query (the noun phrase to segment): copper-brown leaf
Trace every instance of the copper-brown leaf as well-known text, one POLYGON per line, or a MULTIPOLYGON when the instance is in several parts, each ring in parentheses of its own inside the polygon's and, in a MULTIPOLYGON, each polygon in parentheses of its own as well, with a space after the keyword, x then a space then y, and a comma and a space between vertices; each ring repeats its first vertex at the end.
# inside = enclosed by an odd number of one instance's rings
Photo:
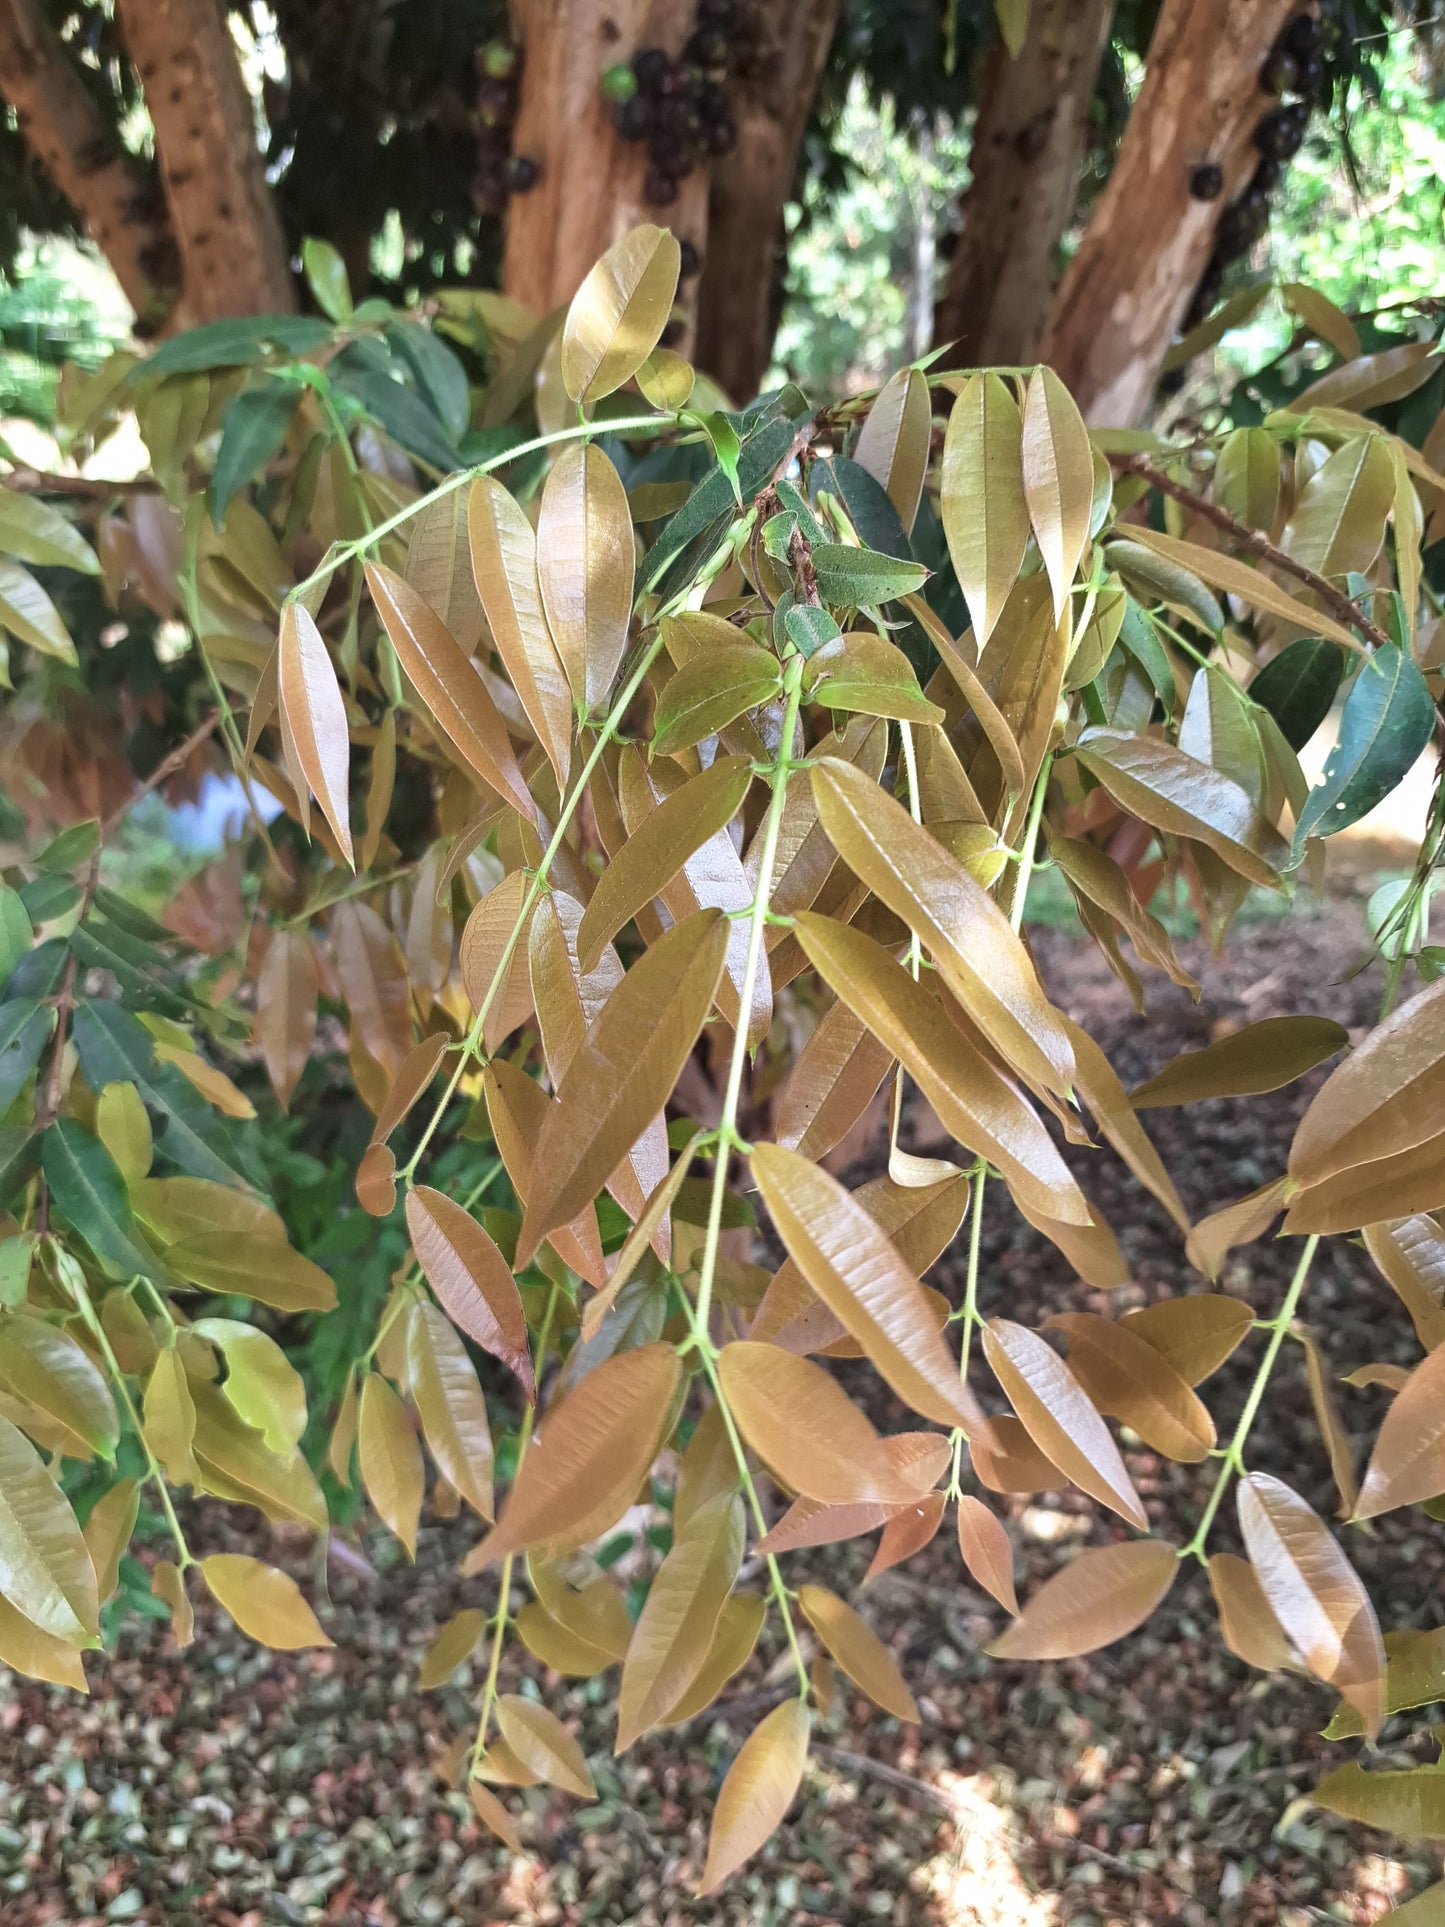
POLYGON ((970 1575, 1011 1614, 1019 1611, 1013 1576, 1013 1551, 1006 1529, 994 1513, 976 1497, 966 1494, 958 1500, 957 1533, 961 1556, 970 1575))
POLYGON ((319 980, 312 941, 304 928, 282 927, 271 938, 256 986, 256 1035, 271 1084, 283 1109, 287 1108, 308 1060, 316 1032, 319 980))
POLYGON ((619 1691, 616 1753, 626 1750, 637 1737, 662 1721, 691 1686, 709 1657, 721 1612, 736 1578, 744 1547, 744 1525, 741 1501, 729 1492, 710 1499, 677 1529, 672 1546, 652 1582, 627 1650, 619 1691))
POLYGON ((371 1373, 364 1381, 360 1398, 358 1440, 361 1477, 367 1494, 378 1515, 413 1557, 425 1476, 420 1448, 406 1411, 393 1388, 378 1373, 371 1373))
POLYGON ((1141 1625, 1155 1610, 1169 1590, 1180 1564, 1173 1548, 1159 1540, 1145 1539, 1083 1550, 1030 1597, 1018 1618, 986 1649, 993 1658, 1058 1659, 1092 1652, 1121 1638, 1141 1625))
POLYGON ((299 602, 287 601, 282 608, 277 663, 279 698, 287 732, 302 778, 316 797, 349 864, 354 865, 349 813, 350 734, 337 674, 324 641, 310 612, 299 602))
POLYGON ((1254 1567, 1245 1559, 1229 1553, 1215 1553, 1208 1562, 1208 1577, 1219 1615, 1221 1633, 1227 1648, 1247 1664, 1267 1672, 1298 1664, 1298 1656, 1266 1599, 1254 1567))
POLYGON ((988 1363, 1025 1427, 1047 1457, 1078 1487, 1141 1528, 1147 1527, 1147 1517, 1114 1442, 1098 1412, 1071 1371, 1043 1338, 1021 1325, 995 1317, 984 1330, 983 1343, 988 1363))
POLYGON ((1445 1491, 1445 1349, 1434 1350, 1414 1371, 1392 1402, 1378 1436, 1355 1509, 1357 1517, 1370 1518, 1404 1504, 1435 1497, 1445 1491))
MULTIPOLYGON (((1314 1186, 1333 1176, 1416 1150, 1445 1133, 1445 982, 1443 978, 1394 1012, 1332 1073, 1315 1097, 1298 1126, 1290 1152, 1289 1173, 1302 1186, 1314 1186)), ((1421 1209, 1445 1199, 1445 1161, 1440 1159, 1442 1200, 1426 1200, 1421 1209)), ((1374 1220, 1401 1213, 1374 1212, 1374 1220)))
POLYGON ((1284 1086, 1348 1045, 1350 1035, 1344 1026, 1326 1018, 1304 1015, 1267 1018, 1246 1026, 1197 1051, 1186 1052, 1171 1060, 1161 1071, 1129 1092, 1134 1109, 1189 1104, 1216 1097, 1261 1094, 1284 1086))
POLYGON ((445 1310, 456 1325, 484 1349, 501 1359, 520 1378, 529 1399, 534 1396, 534 1379, 522 1300, 506 1260, 486 1230, 452 1199, 428 1186, 415 1186, 405 1200, 407 1223, 419 1264, 445 1310))
POLYGON ((632 604, 634 568, 632 526, 626 491, 613 464, 597 444, 571 443, 558 450, 544 487, 537 531, 537 566, 544 611, 574 699, 584 713, 599 710, 607 701, 625 650, 632 604))
POLYGON ((1207 1409, 1175 1367, 1129 1325, 1084 1312, 1051 1315, 1046 1326, 1063 1331, 1068 1339, 1070 1369, 1100 1412, 1120 1419, 1157 1451, 1180 1462, 1200 1462, 1215 1443, 1215 1427, 1207 1409))
POLYGON ((1242 1300, 1220 1293, 1194 1292, 1129 1312, 1121 1322, 1123 1327, 1147 1341, 1191 1387, 1198 1384, 1224 1363, 1252 1329, 1254 1315, 1251 1307, 1242 1300))
POLYGON ((714 1812, 706 1863, 699 1892, 709 1895, 767 1841, 784 1817, 797 1792, 807 1758, 810 1724, 807 1702, 793 1697, 771 1711, 745 1740, 722 1783, 714 1812))
POLYGON ((877 1704, 904 1721, 916 1722, 919 1717, 917 1705, 892 1655, 874 1632, 846 1602, 826 1588, 807 1584, 799 1589, 797 1604, 838 1667, 877 1704))
POLYGON ((484 475, 473 485, 468 502, 468 526, 476 586, 496 648, 526 714, 551 763, 559 788, 566 788, 571 758, 571 691, 545 616, 539 579, 536 534, 516 501, 497 479, 484 475))

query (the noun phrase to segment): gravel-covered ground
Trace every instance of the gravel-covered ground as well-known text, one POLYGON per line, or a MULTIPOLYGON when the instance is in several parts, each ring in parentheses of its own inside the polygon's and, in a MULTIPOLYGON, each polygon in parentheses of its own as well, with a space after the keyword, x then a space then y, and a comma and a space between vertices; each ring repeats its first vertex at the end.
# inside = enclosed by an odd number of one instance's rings
MULTIPOLYGON (((87 1700, 5 1677, 0 1693, 0 1922, 100 1921, 585 1923, 895 1922, 957 1927, 1053 1927, 1053 1923, 1373 1922, 1440 1873, 1438 1858, 1311 1811, 1304 1798, 1331 1750, 1317 1737, 1333 1698, 1304 1679, 1252 1675, 1222 1648, 1203 1572, 1193 1567, 1143 1632, 1102 1655, 1044 1666, 990 1662, 979 1651, 1003 1616, 968 1580, 948 1535, 868 1588, 863 1609, 900 1657, 925 1715, 908 1729, 847 1694, 817 1745, 802 1799, 768 1849, 716 1899, 692 1899, 713 1794, 740 1736, 773 1699, 765 1647, 723 1708, 611 1759, 610 1683, 539 1682, 550 1704, 575 1722, 600 1787, 592 1809, 538 1789, 508 1796, 531 1854, 517 1860, 475 1824, 466 1800, 437 1779, 438 1757, 467 1722, 477 1674, 423 1697, 415 1666, 438 1622, 485 1595, 453 1570, 473 1531, 457 1524, 424 1528, 416 1571, 368 1540, 377 1576, 332 1563, 331 1652, 282 1657, 256 1650, 206 1612, 189 1653, 133 1624, 87 1700)), ((1319 1011, 1363 1027, 1379 1002, 1376 976, 1343 980, 1357 953, 1359 908, 1349 905, 1236 931, 1222 965, 1196 944, 1186 954, 1206 986, 1201 1006, 1152 976, 1149 1019, 1139 1022, 1096 954, 1049 930, 1035 939, 1045 979, 1133 1081, 1225 1026, 1284 1011, 1319 1011)), ((1281 1094, 1148 1118, 1190 1208, 1201 1213, 1275 1175, 1316 1076, 1281 1094)), ((1335 1240, 1321 1256, 1304 1310, 1333 1368, 1413 1356, 1409 1322, 1361 1254, 1335 1240)), ((982 1305, 1026 1321, 1097 1301, 999 1196, 991 1198, 984 1240, 982 1305)), ((1441 1528, 1409 1511, 1347 1541, 1387 1626, 1442 1621, 1441 1528)), ((1195 1285, 1171 1224, 1107 1153, 1087 1154, 1089 1189, 1121 1232, 1140 1302, 1195 1285)), ((1285 1476, 1329 1515, 1334 1500, 1297 1353, 1287 1349, 1250 1446, 1252 1463, 1285 1476)), ((1063 1499, 1014 1507, 1021 1592, 1048 1574, 1079 1534, 1110 1535, 1085 1504, 1063 1499)), ((1130 1466, 1160 1531, 1186 1540, 1214 1474, 1133 1453, 1130 1466)), ((246 1545, 305 1573, 306 1548, 232 1512, 195 1510, 195 1538, 209 1550, 246 1545)), ((1267 1314, 1278 1304, 1294 1254, 1268 1241, 1235 1255, 1223 1283, 1267 1314)), ((794 1557, 796 1569, 851 1589, 869 1556, 861 1545, 794 1557)), ((1222 1430, 1232 1423, 1254 1364, 1249 1345, 1206 1388, 1222 1430)), ((1383 1395, 1341 1388, 1346 1419, 1362 1450, 1383 1395)), ((1429 1758, 1425 1717, 1388 1738, 1405 1759, 1429 1758)), ((936 1280, 955 1298, 962 1290, 962 1253, 947 1255, 936 1280)), ((1215 1543, 1236 1544, 1227 1506, 1215 1543)), ((903 1418, 874 1392, 880 1423, 903 1418)))

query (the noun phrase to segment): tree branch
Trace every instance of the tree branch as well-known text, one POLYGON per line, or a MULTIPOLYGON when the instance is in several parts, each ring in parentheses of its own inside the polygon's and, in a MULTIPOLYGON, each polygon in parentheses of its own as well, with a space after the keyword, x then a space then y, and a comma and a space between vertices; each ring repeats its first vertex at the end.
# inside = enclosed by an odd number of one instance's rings
POLYGON ((134 158, 120 151, 58 37, 34 0, 0 0, 0 93, 13 107, 22 137, 112 267, 137 316, 138 332, 156 333, 176 300, 180 272, 174 238, 154 181, 134 158))
POLYGON ((1376 648, 1389 645, 1391 638, 1355 602, 1320 574, 1295 560, 1256 531, 1213 502, 1170 477, 1142 455, 1109 455, 1110 462, 1122 473, 1131 474, 1182 503, 1254 554, 1310 587, 1341 622, 1353 627, 1376 648))
POLYGON ((61 475, 26 467, 18 467, 0 475, 0 487, 24 494, 40 493, 64 495, 102 502, 116 496, 146 495, 160 493, 160 483, 148 477, 124 480, 61 475))

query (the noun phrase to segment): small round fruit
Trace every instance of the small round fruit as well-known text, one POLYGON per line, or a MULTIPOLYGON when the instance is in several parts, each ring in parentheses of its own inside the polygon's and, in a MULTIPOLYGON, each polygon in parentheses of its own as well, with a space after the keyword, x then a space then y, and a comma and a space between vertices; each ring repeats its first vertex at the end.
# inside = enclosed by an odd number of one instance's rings
POLYGON ((1189 190, 1192 198, 1207 202, 1216 200, 1222 191, 1224 183, 1223 170, 1217 162, 1209 161, 1195 166, 1190 173, 1189 190))
POLYGON ((618 62, 603 71, 599 85, 604 98, 619 103, 630 101, 638 93, 638 81, 633 69, 627 64, 618 62))
POLYGON ((643 182, 643 198, 650 206, 665 206, 675 201, 678 195, 679 185, 677 178, 653 165, 648 169, 643 182))
POLYGON ((679 241, 680 261, 679 278, 685 280, 698 274, 702 266, 702 258, 697 247, 691 240, 684 238, 679 241))
POLYGON ((1158 394, 1163 398, 1173 397, 1181 391, 1185 382, 1185 371, 1182 367, 1162 372, 1157 385, 1158 394))
POLYGON ((540 178, 540 168, 536 161, 526 155, 511 155, 507 161, 505 173, 506 185, 509 192, 514 194, 527 192, 535 186, 540 178))
POLYGON ((1293 17, 1286 25, 1280 37, 1280 45, 1297 57, 1305 57, 1319 52, 1323 33, 1319 20, 1310 13, 1302 13, 1293 17))
POLYGON ((705 71, 726 71, 730 58, 729 42, 725 34, 716 28, 699 28, 689 38, 683 47, 682 60, 705 71))
POLYGON ((1248 189, 1267 194, 1273 190, 1282 176, 1283 168, 1281 161, 1265 155, 1258 162, 1248 184, 1248 189))
POLYGON ((482 63, 484 73, 492 79, 505 79, 511 76, 516 66, 517 58, 515 49, 505 41, 491 41, 483 48, 482 63))
POLYGON ((1266 58, 1260 69, 1259 78, 1260 86, 1265 92, 1278 96, 1295 91, 1298 84, 1298 74, 1295 58, 1282 48, 1276 48, 1266 58))
POLYGON ((731 153, 737 145, 737 131, 735 122, 729 118, 709 122, 705 127, 703 136, 706 153, 719 158, 731 153))
POLYGON ((620 105, 615 117, 618 134, 624 141, 640 141, 651 136, 656 126, 656 103, 652 98, 638 93, 620 105))
POLYGON ((639 90, 645 93, 658 94, 663 92, 671 75, 672 63, 665 50, 659 47, 651 46, 637 50, 632 59, 632 68, 639 90))

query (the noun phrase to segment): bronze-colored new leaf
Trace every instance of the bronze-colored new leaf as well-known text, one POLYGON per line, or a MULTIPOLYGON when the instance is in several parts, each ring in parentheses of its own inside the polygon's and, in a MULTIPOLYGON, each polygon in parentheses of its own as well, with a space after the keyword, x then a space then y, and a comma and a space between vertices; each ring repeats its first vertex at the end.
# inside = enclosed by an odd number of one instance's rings
POLYGON ((1160 1540, 1144 1539, 1082 1550, 1030 1597, 1018 1618, 986 1649, 994 1658, 1051 1659, 1072 1657, 1095 1651, 1120 1639, 1144 1623, 1162 1601, 1178 1572, 1179 1561, 1173 1548, 1160 1540))
MULTIPOLYGON (((1442 978, 1381 1022, 1328 1078, 1301 1119, 1290 1150, 1289 1173, 1301 1186, 1315 1186, 1348 1171, 1417 1150, 1445 1133, 1445 982, 1442 978)), ((1370 1222, 1445 1201, 1445 1159, 1438 1157, 1443 1195, 1393 1213, 1379 1211, 1370 1222)))
POLYGON ((680 245, 668 229, 641 224, 625 232, 590 270, 568 309, 562 333, 560 371, 567 395, 574 401, 590 407, 629 380, 649 357, 668 320, 680 270, 680 245))
POLYGON ((333 1645, 292 1578, 278 1569, 246 1554, 216 1553, 201 1559, 200 1568, 208 1588, 244 1633, 261 1644, 276 1650, 296 1650, 333 1645))
POLYGON ((416 1536, 424 1483, 423 1461, 415 1432, 396 1391, 376 1372, 364 1379, 360 1399, 358 1433, 359 1463, 364 1488, 378 1515, 402 1543, 410 1556, 415 1557, 416 1536))
POLYGON ((415 1186, 406 1197, 406 1219, 419 1265, 451 1320, 481 1347, 503 1361, 521 1381, 529 1399, 534 1396, 534 1378, 523 1305, 514 1279, 503 1255, 487 1231, 456 1202, 430 1186, 415 1186))
POLYGON ((1074 400, 1053 370, 1041 365, 1030 375, 1022 417, 1022 484, 1030 521, 1051 586, 1056 619, 1061 613, 1088 538, 1094 491, 1093 454, 1086 427, 1074 400))
POLYGON ((717 911, 702 911, 671 929, 629 969, 607 1001, 570 1066, 547 1117, 536 1148, 531 1189, 517 1252, 518 1266, 527 1264, 548 1232, 570 1221, 597 1193, 668 1098, 710 1008, 722 973, 729 933, 726 921, 717 911))
POLYGON ((273 933, 256 986, 256 1034, 266 1069, 279 1103, 286 1110, 307 1063, 315 1037, 318 1015, 319 978, 312 940, 304 929, 282 927, 273 933))
POLYGON ((1401 1505, 1432 1498, 1445 1491, 1445 1350, 1444 1346, 1430 1354, 1414 1371, 1394 1398, 1379 1433, 1355 1508, 1356 1517, 1371 1518, 1401 1505))
POLYGON ((744 1526, 741 1500, 724 1492, 708 1501, 676 1529, 673 1545, 653 1580, 627 1650, 619 1691, 616 1753, 626 1750, 637 1737, 662 1721, 690 1688, 710 1656, 720 1616, 737 1575, 744 1547, 744 1526))
POLYGON ((777 1145, 758 1145, 751 1156, 752 1173, 778 1233, 812 1289, 862 1345, 872 1363, 901 1399, 938 1424, 964 1426, 970 1436, 987 1435, 987 1423, 929 1312, 920 1283, 886 1235, 846 1188, 799 1154, 777 1145))
POLYGON ((1208 1563, 1208 1577, 1219 1615, 1221 1634, 1227 1647, 1247 1664, 1265 1672, 1298 1665, 1300 1659, 1268 1603, 1253 1566, 1247 1560, 1230 1553, 1214 1553, 1208 1563))
POLYGON ((609 1358, 590 1372, 547 1409, 521 1463, 508 1500, 496 1527, 467 1557, 462 1570, 472 1573, 510 1552, 538 1547, 561 1550, 586 1543, 611 1527, 630 1504, 655 1454, 670 1414, 681 1370, 673 1348, 656 1342, 609 1358))
MULTIPOLYGON (((338 679, 323 637, 309 611, 299 602, 287 601, 282 608, 277 661, 279 698, 289 743, 294 747, 299 776, 318 801, 349 865, 355 866, 349 814, 350 733, 338 679)), ((298 796, 305 793, 298 781, 298 796)))
POLYGON ((497 1699, 497 1718, 505 1741, 538 1779, 585 1800, 595 1797, 596 1787, 578 1743, 549 1709, 520 1695, 504 1694, 497 1699))
POLYGON ((840 1669, 879 1706, 903 1721, 918 1722, 918 1707, 892 1655, 874 1632, 846 1602, 827 1589, 813 1584, 800 1587, 797 1602, 806 1619, 840 1669))
POLYGON ((964 1494, 957 1503, 957 1532, 960 1554, 970 1575, 1011 1614, 1019 1611, 1013 1575, 1013 1549, 1004 1525, 991 1510, 973 1495, 964 1494))
POLYGON ((1289 1084, 1322 1061, 1349 1045, 1347 1028, 1329 1019, 1303 1015, 1261 1019, 1201 1049, 1180 1054, 1129 1093, 1134 1109, 1183 1105, 1218 1097, 1261 1094, 1289 1084))
POLYGON ((1270 1608, 1309 1670, 1336 1689, 1356 1708, 1370 1737, 1377 1733, 1383 1714, 1385 1659, 1379 1627, 1364 1587, 1327 1528, 1303 1499, 1271 1474, 1251 1473, 1239 1483, 1238 1512, 1246 1549, 1270 1608))
POLYGON ((699 1891, 703 1896, 712 1892, 765 1843, 785 1816, 800 1785, 808 1751, 811 1718, 805 1701, 793 1697, 771 1711, 745 1740, 728 1771, 717 1797, 705 1866, 699 1891))
POLYGON ((1062 1331, 1068 1340, 1070 1369, 1100 1413, 1121 1419, 1155 1450, 1176 1461, 1197 1463, 1206 1457, 1215 1443, 1215 1428, 1208 1411, 1180 1373, 1144 1338, 1126 1324, 1086 1313, 1052 1314, 1045 1326, 1062 1331))
POLYGON ((626 490, 606 452, 594 444, 571 443, 558 450, 545 483, 537 529, 537 570, 545 615, 575 702, 585 712, 594 712, 606 705, 625 651, 632 605, 634 571, 632 526, 626 490))
POLYGON ((559 788, 565 789, 571 761, 571 691, 545 616, 539 579, 536 533, 512 495, 494 477, 481 476, 472 488, 468 506, 468 527, 477 589, 492 637, 518 698, 551 763, 559 788))
POLYGON ((1100 1414, 1059 1354, 1041 1336, 1010 1320, 991 1319, 983 1332, 984 1353, 996 1378, 1029 1433, 1050 1461, 1081 1489, 1143 1530, 1148 1519, 1116 1446, 1100 1414))
POLYGON ((991 372, 971 373, 960 387, 949 418, 944 447, 941 478, 941 513, 948 547, 979 645, 986 643, 1022 565, 1031 530, 1025 495, 1022 444, 1023 428, 1017 405, 1004 379, 991 372))
POLYGON ((458 1495, 482 1517, 490 1521, 494 1512, 492 1478, 493 1452, 485 1398, 474 1367, 459 1334, 441 1311, 428 1303, 418 1303, 407 1326, 406 1368, 409 1387, 433 1462, 458 1495))
POLYGON ((1126 1313, 1121 1322, 1122 1327, 1147 1341, 1189 1386, 1195 1386, 1221 1366, 1253 1328, 1254 1310, 1243 1301, 1221 1293, 1194 1292, 1126 1313))

